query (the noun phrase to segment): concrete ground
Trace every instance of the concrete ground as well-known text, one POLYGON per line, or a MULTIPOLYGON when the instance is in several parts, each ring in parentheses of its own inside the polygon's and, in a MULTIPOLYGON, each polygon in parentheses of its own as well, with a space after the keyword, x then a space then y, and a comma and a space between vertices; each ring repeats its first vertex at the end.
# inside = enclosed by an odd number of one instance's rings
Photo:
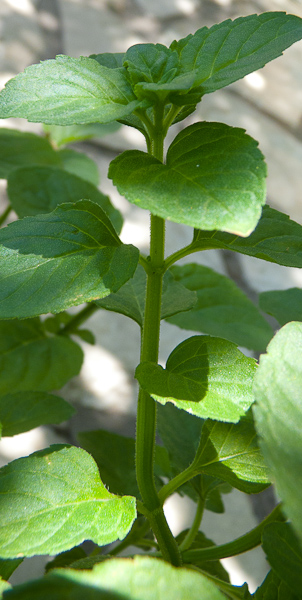
MULTIPOLYGON (((297 0, 22 0, 0 0, 0 86, 28 65, 61 53, 76 57, 93 53, 125 51, 130 45, 147 41, 168 44, 204 25, 210 26, 227 18, 273 10, 282 10, 302 17, 302 2, 297 0)), ((302 222, 301 190, 302 186, 302 42, 285 51, 284 55, 258 72, 248 76, 228 88, 205 97, 197 112, 190 120, 215 120, 242 127, 259 141, 268 163, 268 201, 271 206, 283 211, 296 221, 302 222)), ((1 464, 59 440, 74 441, 76 431, 101 427, 124 433, 133 433, 137 389, 132 376, 138 361, 139 335, 137 326, 133 322, 113 313, 99 312, 88 322, 98 339, 95 348, 83 343, 86 355, 82 373, 61 392, 78 407, 78 412, 68 431, 40 428, 29 433, 3 440, 0 445, 1 464)), ((147 251, 149 226, 147 213, 127 204, 106 179, 108 165, 117 152, 127 148, 144 147, 139 133, 123 127, 118 132, 95 143, 76 145, 97 161, 101 174, 101 189, 111 195, 113 201, 123 212, 127 221, 122 234, 123 241, 130 241, 147 251)), ((231 274, 244 291, 254 295, 262 291, 301 286, 302 278, 299 269, 289 269, 243 256, 211 251, 193 258, 225 274, 231 274)), ((226 497, 227 518, 207 512, 203 523, 204 532, 216 542, 223 543, 255 526, 272 500, 265 496, 255 504, 238 491, 226 497)), ((248 580, 252 591, 264 577, 267 568, 261 549, 225 562, 235 584, 248 580)), ((167 513, 172 529, 177 532, 190 523, 193 513, 192 503, 177 496, 167 502, 167 513)), ((160 358, 163 362, 175 345, 191 334, 164 323, 162 330, 160 358)), ((167 249, 169 253, 188 242, 191 235, 187 228, 171 223, 167 227, 167 249)), ((42 570, 43 558, 24 562, 14 576, 16 583, 28 578, 29 568, 34 576, 42 570)), ((41 126, 10 118, 0 125, 38 131, 41 126)), ((1 182, 1 204, 5 203, 5 184, 1 182)))

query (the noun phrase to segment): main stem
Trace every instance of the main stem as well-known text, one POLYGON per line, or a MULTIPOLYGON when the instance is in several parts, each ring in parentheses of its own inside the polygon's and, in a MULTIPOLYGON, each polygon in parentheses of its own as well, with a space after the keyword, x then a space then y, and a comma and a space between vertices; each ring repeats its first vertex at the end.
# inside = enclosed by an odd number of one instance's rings
MULTIPOLYGON (((155 485, 154 476, 154 464, 156 421, 156 403, 144 390, 140 389, 138 399, 136 435, 136 469, 137 481, 143 502, 149 513, 149 521, 157 540, 163 557, 177 567, 181 564, 181 557, 179 549, 167 523, 155 485)), ((158 359, 161 314, 162 282, 164 271, 165 223, 163 219, 151 214, 150 221, 150 254, 148 262, 145 312, 142 331, 141 354, 140 358, 141 362, 146 361, 157 363, 158 359)), ((151 154, 162 161, 163 155, 162 115, 158 114, 152 133, 152 137, 148 149, 151 154)))

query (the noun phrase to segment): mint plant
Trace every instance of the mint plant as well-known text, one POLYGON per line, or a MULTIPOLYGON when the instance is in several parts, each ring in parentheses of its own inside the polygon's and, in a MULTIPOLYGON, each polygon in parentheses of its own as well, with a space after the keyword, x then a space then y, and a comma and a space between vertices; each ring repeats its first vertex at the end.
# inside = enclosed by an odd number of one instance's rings
POLYGON ((135 375, 139 383, 136 440, 101 430, 79 433, 79 446, 55 445, 14 461, 0 470, 0 572, 3 598, 20 600, 80 598, 220 600, 224 599, 295 600, 301 598, 302 551, 301 474, 302 411, 301 406, 302 366, 301 289, 260 294, 260 308, 248 299, 233 281, 200 264, 175 265, 181 258, 206 249, 226 249, 290 267, 302 267, 302 226, 265 204, 266 163, 256 141, 239 128, 211 122, 198 122, 183 128, 164 154, 164 141, 169 128, 192 114, 203 96, 228 85, 265 65, 302 37, 302 19, 279 11, 225 21, 175 42, 168 48, 160 44, 138 44, 121 54, 101 54, 75 59, 64 55, 27 68, 8 83, 0 95, 0 118, 17 117, 45 124, 45 138, 4 128, 0 133, 0 175, 8 180, 9 205, 0 217, 3 224, 12 208, 20 218, 0 230, 0 393, 0 418, 3 436, 11 436, 39 425, 66 421, 74 409, 54 392, 80 371, 83 354, 75 336, 93 343, 93 334, 82 326, 96 310, 112 310, 134 320, 141 329, 141 357, 135 375), (109 177, 128 201, 150 212, 150 249, 148 257, 121 241, 122 215, 98 189, 97 172, 92 162, 63 144, 97 135, 102 127, 116 127, 116 121, 138 129, 146 139, 146 151, 128 150, 110 162, 109 177), (282 502, 254 529, 226 544, 216 545, 201 532, 204 509, 223 513, 223 494, 235 488, 246 494, 259 493, 273 482, 282 502), (262 543, 272 570, 253 595, 245 585, 233 586, 219 559, 248 551, 262 543), (174 538, 163 513, 164 501, 174 492, 188 495, 197 505, 192 527, 174 538), (163 369, 158 363, 160 319, 197 333, 174 348, 163 369), (52 556, 43 578, 12 587, 7 580, 24 558, 38 554, 52 556), (192 226, 192 243, 169 256, 165 255, 165 219, 192 226), (276 334, 259 309, 277 318, 282 328, 276 334), (237 348, 238 344, 261 354, 260 364, 237 348), (94 549, 88 557, 81 544, 86 539, 94 541, 94 549), (69 307, 82 305, 76 314, 68 314, 69 307), (133 546, 145 555, 133 556, 133 546), (157 429, 162 445, 154 443, 157 429))

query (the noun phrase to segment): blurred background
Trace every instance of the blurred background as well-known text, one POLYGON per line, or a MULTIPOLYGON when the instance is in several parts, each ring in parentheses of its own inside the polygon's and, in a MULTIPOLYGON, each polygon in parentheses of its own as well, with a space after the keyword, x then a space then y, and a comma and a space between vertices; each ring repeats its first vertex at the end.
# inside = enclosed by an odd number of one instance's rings
MULTIPOLYGON (((12 77, 29 65, 62 54, 75 57, 104 52, 123 52, 131 45, 144 42, 169 44, 203 26, 210 26, 226 19, 271 10, 285 11, 302 17, 302 0, 0 0, 0 89, 12 77)), ((178 133, 179 128, 198 120, 221 121, 230 125, 242 127, 259 142, 268 164, 268 203, 302 224, 302 43, 298 42, 284 53, 282 57, 227 88, 205 96, 196 113, 171 131, 170 140, 178 133)), ((103 428, 127 435, 134 435, 137 388, 132 374, 139 360, 139 330, 135 323, 118 314, 99 310, 87 323, 97 337, 95 347, 82 342, 85 358, 81 374, 59 392, 77 408, 77 415, 65 426, 54 428, 42 427, 0 442, 0 465, 55 442, 76 443, 76 431, 103 428)), ((116 191, 106 177, 109 163, 121 150, 132 148, 144 149, 144 139, 138 131, 122 126, 119 130, 98 140, 74 144, 73 148, 86 153, 97 162, 100 173, 100 189, 111 196, 112 202, 123 212, 126 222, 121 235, 123 242, 136 244, 144 252, 148 251, 149 220, 148 213, 128 204, 116 191)), ((230 277, 254 300, 259 292, 302 285, 302 275, 298 269, 290 269, 237 254, 220 251, 212 251, 194 255, 194 259, 230 277)), ((249 498, 236 491, 224 498, 227 516, 206 512, 202 530, 217 543, 224 543, 254 527, 269 511, 274 500, 270 492, 254 498, 249 498)), ((248 580, 252 592, 264 578, 267 568, 261 548, 225 562, 233 583, 239 585, 248 580)), ((167 502, 167 516, 173 532, 177 533, 191 523, 194 513, 193 503, 176 495, 167 502)), ((163 364, 174 347, 191 334, 165 322, 162 327, 160 360, 163 364)), ((167 254, 190 242, 192 232, 186 227, 170 223, 167 227, 167 254)), ((43 573, 44 557, 25 560, 13 576, 16 583, 43 573)), ((42 126, 19 119, 0 120, 0 126, 42 133, 42 126)), ((6 207, 5 182, 0 180, 0 212, 6 207)))

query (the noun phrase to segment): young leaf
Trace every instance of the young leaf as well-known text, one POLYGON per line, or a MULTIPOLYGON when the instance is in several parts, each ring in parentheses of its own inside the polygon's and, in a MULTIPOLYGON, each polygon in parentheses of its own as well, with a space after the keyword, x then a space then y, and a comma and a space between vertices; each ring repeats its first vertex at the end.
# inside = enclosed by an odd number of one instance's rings
POLYGON ((13 394, 8 394, 0 398, 0 421, 2 425, 2 436, 13 436, 44 424, 56 424, 69 419, 75 413, 75 409, 63 399, 53 395, 41 392, 31 391, 29 392, 21 392, 13 394))
POLYGON ((64 148, 57 151, 61 160, 64 170, 81 178, 87 181, 95 186, 99 186, 99 172, 98 167, 94 160, 85 154, 68 148, 64 148))
POLYGON ((265 459, 271 471, 279 496, 284 502, 284 509, 292 521, 294 528, 302 539, 301 487, 302 458, 301 454, 302 434, 302 401, 301 397, 302 377, 301 355, 302 351, 302 323, 293 322, 284 326, 276 335, 268 346, 266 355, 261 356, 260 363, 255 379, 254 388, 256 403, 254 407, 255 425, 260 438, 260 445, 265 459))
POLYGON ((222 339, 205 336, 195 336, 186 340, 177 346, 169 356, 165 370, 160 366, 150 362, 143 362, 137 367, 135 375, 141 385, 154 399, 162 404, 172 402, 175 406, 201 418, 207 418, 236 423, 253 403, 252 383, 256 367, 255 360, 245 356, 236 348, 235 344, 222 339))
POLYGON ((186 73, 193 70, 195 74, 194 86, 200 86, 203 94, 209 93, 224 87, 254 71, 261 68, 268 62, 282 55, 283 51, 294 43, 302 38, 302 21, 299 17, 281 12, 269 12, 257 15, 256 14, 238 18, 233 21, 229 19, 210 28, 204 27, 200 29, 194 34, 171 44, 170 48, 179 54, 180 72, 186 73))
MULTIPOLYGON (((99 307, 126 315, 135 321, 142 327, 144 315, 146 286, 146 274, 142 266, 138 265, 134 275, 120 290, 104 299, 95 302, 99 307)), ((191 309, 194 305, 196 301, 196 293, 188 290, 174 279, 170 273, 166 272, 163 279, 162 301, 161 314, 162 319, 181 311, 185 311, 191 309)))
POLYGON ((9 225, 0 231, 0 255, 1 259, 0 276, 0 318, 24 318, 50 312, 54 313, 62 311, 71 306, 98 299, 116 291, 133 275, 138 261, 138 249, 132 246, 122 244, 108 218, 99 206, 87 199, 71 205, 67 203, 59 206, 51 213, 29 217, 9 225))
POLYGON ((302 268, 302 226, 294 221, 290 220, 288 216, 267 206, 264 206, 261 218, 256 228, 249 237, 245 238, 239 237, 225 233, 214 231, 209 232, 203 231, 196 231, 191 251, 219 248, 230 250, 282 265, 302 268))
POLYGON ((171 269, 174 279, 190 290, 197 292, 197 302, 191 310, 173 316, 166 319, 171 323, 185 329, 207 333, 211 335, 225 338, 239 345, 256 350, 264 350, 273 335, 273 329, 262 316, 256 307, 230 279, 217 273, 211 269, 197 264, 187 264, 183 266, 173 266, 171 269))
POLYGON ((108 197, 103 194, 92 184, 73 174, 67 172, 59 168, 48 166, 43 167, 37 166, 27 166, 27 167, 13 170, 8 179, 8 195, 13 208, 20 218, 27 216, 33 216, 51 212, 60 204, 69 202, 74 203, 83 199, 88 199, 99 205, 111 221, 117 231, 120 232, 123 220, 119 211, 113 207, 108 197))
POLYGON ((106 600, 120 600, 125 597, 129 600, 157 600, 161 598, 168 600, 202 600, 225 600, 224 594, 210 581, 202 574, 186 568, 176 568, 164 561, 149 557, 135 557, 134 559, 124 558, 114 558, 95 565, 91 571, 78 571, 70 569, 54 570, 43 578, 16 587, 4 595, 4 600, 65 600, 70 597, 74 600, 106 600))
POLYGON ((199 122, 187 127, 177 135, 168 150, 166 164, 141 151, 126 151, 112 161, 109 170, 109 176, 120 192, 131 202, 150 211, 157 216, 194 227, 207 230, 218 229, 247 237, 255 227, 261 215, 261 209, 265 201, 265 187, 266 167, 261 153, 256 142, 241 129, 218 123, 199 122))
POLYGON ((198 451, 193 465, 201 472, 206 473, 230 483, 234 487, 246 493, 258 493, 270 483, 267 470, 257 443, 256 434, 252 420, 244 416, 237 424, 222 423, 208 420, 203 424, 201 439, 198 451))
POLYGON ((262 539, 262 546, 274 571, 280 579, 284 581, 291 591, 300 597, 302 586, 302 553, 301 546, 295 535, 289 523, 271 523, 266 526, 263 532, 262 539))
POLYGON ((30 66, 23 72, 9 81, 0 95, 0 118, 15 117, 25 118, 29 121, 49 124, 66 125, 82 124, 95 122, 106 123, 126 116, 133 112, 140 104, 134 95, 130 84, 127 79, 125 68, 111 69, 100 65, 96 60, 84 57, 72 58, 60 54, 54 59, 44 61, 39 64, 30 66))
POLYGON ((90 123, 82 125, 59 126, 53 125, 44 125, 44 130, 47 135, 57 147, 74 142, 82 141, 93 138, 100 138, 109 134, 113 133, 121 127, 118 122, 111 122, 107 124, 95 123, 90 123))
POLYGON ((26 457, 15 460, 0 470, 0 493, 2 497, 0 507, 1 522, 0 531, 0 557, 10 558, 40 554, 53 554, 67 550, 89 538, 100 546, 119 539, 123 539, 130 529, 136 515, 134 497, 117 497, 107 491, 100 478, 96 464, 90 455, 83 450, 72 446, 55 445, 26 457))
POLYGON ((4 395, 18 392, 35 390, 38 392, 42 392, 60 388, 72 377, 78 374, 82 365, 83 353, 80 347, 66 336, 48 336, 44 330, 39 319, 0 322, 0 394, 4 395))
POLYGON ((265 312, 275 317, 280 324, 282 326, 291 321, 302 321, 302 289, 298 288, 291 288, 286 290, 280 290, 264 292, 259 295, 259 307, 265 312))
POLYGON ((0 128, 0 178, 7 179, 10 173, 16 168, 32 165, 46 165, 61 166, 61 161, 60 157, 47 140, 34 134, 11 129, 0 128))

